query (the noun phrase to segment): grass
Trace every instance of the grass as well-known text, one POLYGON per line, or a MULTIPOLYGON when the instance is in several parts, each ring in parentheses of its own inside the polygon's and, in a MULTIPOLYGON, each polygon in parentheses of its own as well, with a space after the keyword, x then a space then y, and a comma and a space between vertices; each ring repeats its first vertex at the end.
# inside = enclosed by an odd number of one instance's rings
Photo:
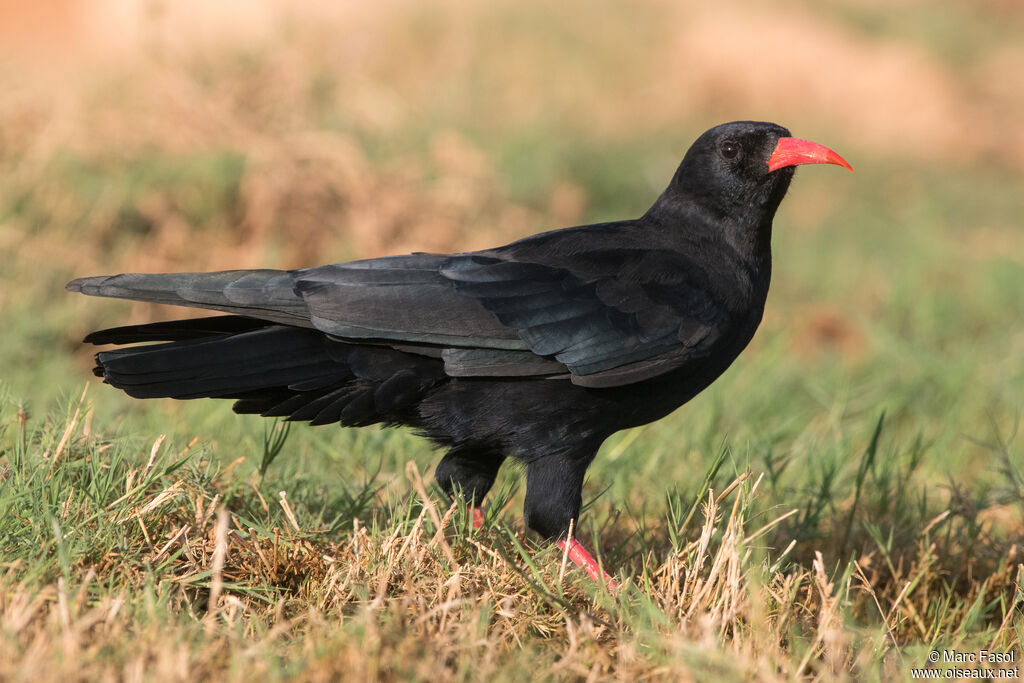
MULTIPOLYGON (((1020 234, 1022 164, 1010 143, 980 156, 947 145, 940 130, 929 153, 887 151, 858 130, 840 130, 821 99, 788 110, 744 93, 742 80, 705 91, 694 85, 691 65, 672 61, 676 8, 602 4, 602 21, 579 24, 580 9, 501 3, 482 10, 451 1, 430 15, 403 3, 321 23, 301 16, 267 37, 186 51, 171 47, 117 68, 98 68, 66 89, 35 88, 11 66, 0 69, 7 96, 0 106, 0 312, 5 324, 0 360, 0 676, 5 680, 103 679, 664 680, 906 679, 935 650, 1016 652, 1024 645, 1024 470, 1018 433, 1024 402, 1024 246, 1020 234), (437 454, 404 430, 280 427, 214 402, 135 402, 89 380, 90 352, 78 343, 90 329, 175 315, 153 307, 64 295, 63 284, 73 276, 107 272, 298 266, 402 251, 486 247, 548 227, 635 215, 659 192, 689 140, 717 118, 762 115, 841 150, 858 172, 802 169, 776 221, 774 282, 764 322, 750 349, 713 387, 667 419, 610 438, 590 470, 579 534, 626 587, 610 596, 522 529, 522 472, 502 471, 481 533, 430 482, 437 454), (664 83, 687 83, 690 102, 664 83)), ((920 7, 885 13, 835 0, 815 21, 840 21, 845 39, 907 43, 943 68, 948 43, 980 65, 1014 47, 1000 35, 1020 14, 996 5, 972 6, 969 32, 913 21, 920 7)), ((979 140, 1013 116, 1012 100, 988 99, 983 70, 960 64, 945 73, 957 92, 976 93, 979 140)))
MULTIPOLYGON (((856 452, 852 463, 835 459, 808 476, 803 496, 793 496, 785 463, 735 476, 737 454, 726 444, 704 478, 692 479, 647 510, 614 512, 606 495, 591 503, 584 534, 603 549, 603 560, 629 583, 613 597, 560 563, 557 551, 532 543, 519 526, 515 486, 506 478, 484 532, 472 532, 463 510, 428 489, 414 457, 406 466, 367 471, 350 459, 330 464, 330 478, 301 462, 303 450, 320 451, 324 443, 284 444, 300 456, 273 464, 262 477, 259 462, 273 456, 273 434, 261 457, 241 457, 225 465, 196 439, 182 447, 159 435, 151 445, 132 437, 107 438, 94 432, 87 402, 69 406, 69 418, 44 423, 28 419, 7 399, 3 415, 0 537, 4 553, 2 643, 12 675, 28 678, 132 676, 144 671, 174 677, 338 677, 405 679, 517 678, 543 668, 556 678, 594 675, 677 677, 716 671, 722 678, 891 677, 922 663, 929 648, 1006 650, 1019 644, 1022 570, 1017 550, 981 518, 986 511, 1019 507, 1024 484, 1008 453, 994 452, 1016 488, 983 494, 954 491, 953 504, 929 501, 916 473, 928 450, 922 443, 892 444, 882 416, 856 450, 841 440, 827 445, 836 453, 856 452)), ((611 480, 628 464, 614 445, 591 479, 611 480)), ((384 452, 396 435, 372 430, 362 445, 367 452, 384 452)), ((644 437, 633 431, 625 448, 642 450, 644 437)))

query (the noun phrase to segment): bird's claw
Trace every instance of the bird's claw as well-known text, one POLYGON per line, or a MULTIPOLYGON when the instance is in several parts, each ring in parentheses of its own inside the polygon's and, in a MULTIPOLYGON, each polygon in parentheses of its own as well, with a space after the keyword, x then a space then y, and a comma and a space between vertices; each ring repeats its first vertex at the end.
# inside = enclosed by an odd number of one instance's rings
POLYGON ((606 572, 602 568, 594 558, 579 541, 571 537, 567 540, 557 540, 557 545, 570 560, 585 570, 592 580, 607 586, 612 593, 620 588, 618 582, 606 572))

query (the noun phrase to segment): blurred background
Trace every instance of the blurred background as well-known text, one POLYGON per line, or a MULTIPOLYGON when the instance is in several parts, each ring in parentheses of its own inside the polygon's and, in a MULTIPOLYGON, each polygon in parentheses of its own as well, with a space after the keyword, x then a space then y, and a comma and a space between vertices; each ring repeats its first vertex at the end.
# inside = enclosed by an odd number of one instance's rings
MULTIPOLYGON (((818 408, 826 432, 844 418, 884 408, 910 432, 922 428, 937 440, 987 434, 990 420, 1012 423, 1021 411, 1024 361, 1024 5, 1016 0, 723 0, 719 2, 470 0, 348 2, 76 0, 0 1, 0 301, 2 382, 12 399, 44 408, 57 398, 80 394, 92 353, 78 342, 92 328, 178 316, 180 311, 67 295, 62 287, 71 277, 116 272, 306 266, 397 252, 482 249, 549 228, 636 216, 656 198, 692 140, 711 125, 734 119, 772 120, 842 153, 856 169, 802 168, 775 222, 775 277, 766 320, 740 375, 716 400, 718 420, 739 390, 771 402, 771 389, 760 384, 764 368, 794 368, 790 398, 818 408)), ((121 408, 176 416, 180 403, 136 409, 114 392, 93 390, 91 396, 121 408)), ((729 425, 768 437, 750 414, 739 411, 729 425)))
MULTIPOLYGON (((736 669, 736 680, 823 677, 833 664, 855 678, 894 680, 939 643, 1000 651, 1019 641, 1024 508, 1024 462, 1019 434, 1024 404, 1024 5, 1021 0, 485 0, 245 0, 0 0, 0 510, 0 608, 0 657, 26 678, 182 677, 318 678, 300 663, 317 651, 326 672, 391 671, 394 680, 441 680, 510 665, 496 680, 520 680, 558 662, 553 676, 634 678, 736 669), (501 564, 448 564, 425 545, 394 565, 395 533, 420 534, 419 491, 407 476, 410 463, 428 478, 438 455, 406 430, 296 427, 274 465, 268 419, 233 415, 229 402, 135 401, 97 382, 83 336, 93 329, 199 314, 194 311, 71 295, 63 287, 73 277, 111 273, 302 267, 393 253, 482 249, 551 228, 638 216, 660 194, 692 140, 713 125, 736 119, 771 120, 843 154, 857 172, 831 166, 801 167, 775 221, 773 282, 763 323, 748 350, 711 388, 664 420, 610 437, 589 471, 579 532, 622 577, 661 577, 650 599, 608 613, 610 631, 583 619, 590 602, 547 602, 501 564), (747 472, 753 473, 713 532, 726 563, 693 560, 705 480, 717 492, 747 472), (202 619, 204 578, 219 549, 218 500, 236 520, 224 575, 224 629, 202 619), (706 570, 729 585, 705 619, 706 570), (278 565, 278 532, 300 533, 278 565)), ((522 471, 506 466, 487 505, 499 528, 521 529, 522 471)))

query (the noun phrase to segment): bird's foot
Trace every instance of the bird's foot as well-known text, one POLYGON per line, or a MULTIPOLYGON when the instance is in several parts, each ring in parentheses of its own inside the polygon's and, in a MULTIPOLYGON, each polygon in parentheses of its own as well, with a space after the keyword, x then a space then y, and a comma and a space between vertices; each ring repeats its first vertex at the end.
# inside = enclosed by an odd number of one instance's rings
POLYGON ((485 518, 484 513, 481 507, 469 506, 468 511, 472 521, 473 528, 478 529, 482 527, 485 518))
MULTIPOLYGON (((606 585, 611 592, 618 591, 619 586, 618 582, 600 567, 596 560, 578 540, 571 538, 568 542, 564 540, 557 541, 557 546, 565 553, 571 561, 585 570, 593 581, 606 585)), ((470 506, 468 510, 474 529, 480 529, 484 522, 484 514, 482 508, 470 506)))
POLYGON ((610 591, 616 591, 619 587, 618 582, 600 567, 598 563, 582 544, 574 538, 557 541, 557 545, 573 563, 583 568, 594 581, 606 585, 610 591))

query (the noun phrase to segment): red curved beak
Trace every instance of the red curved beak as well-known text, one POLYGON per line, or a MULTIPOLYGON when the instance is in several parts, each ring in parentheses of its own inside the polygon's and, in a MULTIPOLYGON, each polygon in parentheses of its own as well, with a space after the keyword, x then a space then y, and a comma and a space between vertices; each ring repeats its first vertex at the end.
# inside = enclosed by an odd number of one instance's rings
POLYGON ((806 164, 835 164, 852 171, 852 167, 838 154, 832 150, 820 144, 806 140, 788 137, 783 137, 778 140, 776 147, 767 162, 769 173, 785 167, 806 164))

